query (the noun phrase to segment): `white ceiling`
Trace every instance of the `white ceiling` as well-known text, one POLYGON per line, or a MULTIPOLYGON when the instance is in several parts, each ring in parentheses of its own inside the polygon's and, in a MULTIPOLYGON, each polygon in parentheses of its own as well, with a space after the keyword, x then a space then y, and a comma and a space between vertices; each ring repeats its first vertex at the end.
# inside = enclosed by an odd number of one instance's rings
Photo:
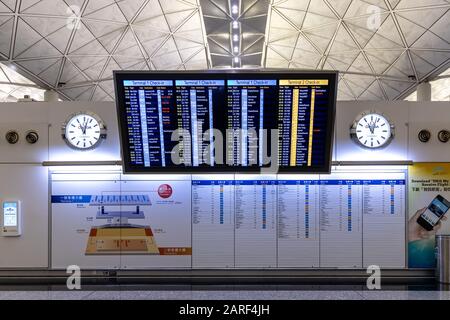
POLYGON ((8 67, 0 63, 0 102, 15 102, 27 95, 31 98, 37 101, 42 101, 44 98, 44 90, 40 88, 34 83, 25 77, 15 71, 14 68, 8 67))
POLYGON ((450 66, 450 1, 442 0, 207 0, 0 0, 0 60, 3 64, 15 67, 17 71, 42 87, 56 89, 64 99, 83 100, 113 100, 112 70, 124 69, 135 70, 175 69, 184 70, 234 66, 230 23, 237 17, 231 13, 231 5, 239 3, 237 18, 240 23, 239 58, 241 67, 253 67, 317 69, 335 69, 341 72, 338 98, 342 100, 391 100, 404 98, 415 89, 418 82, 432 79, 450 66))

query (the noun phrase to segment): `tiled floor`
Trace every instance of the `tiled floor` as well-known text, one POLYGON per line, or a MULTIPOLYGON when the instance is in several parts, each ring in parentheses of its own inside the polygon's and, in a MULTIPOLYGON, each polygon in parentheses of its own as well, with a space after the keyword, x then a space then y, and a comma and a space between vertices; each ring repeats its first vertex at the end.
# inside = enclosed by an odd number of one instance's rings
POLYGON ((159 287, 119 286, 113 285, 111 286, 91 286, 80 290, 70 291, 59 286, 39 287, 0 287, 0 300, 121 300, 380 300, 450 300, 450 292, 447 287, 431 286, 416 286, 412 287, 404 286, 390 287, 383 290, 365 290, 358 286, 337 287, 333 291, 332 286, 309 286, 301 288, 277 286, 268 286, 263 290, 259 290, 252 287, 245 289, 245 286, 238 287, 228 287, 221 290, 212 286, 208 291, 208 287, 184 289, 163 288, 159 287))

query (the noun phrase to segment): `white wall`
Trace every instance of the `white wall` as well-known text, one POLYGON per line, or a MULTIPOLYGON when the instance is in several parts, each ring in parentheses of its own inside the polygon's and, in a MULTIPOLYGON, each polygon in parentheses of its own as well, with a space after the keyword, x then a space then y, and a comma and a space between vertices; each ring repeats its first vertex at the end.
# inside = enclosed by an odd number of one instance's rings
POLYGON ((437 132, 444 128, 450 131, 450 102, 409 102, 405 101, 391 102, 360 102, 341 102, 337 104, 335 160, 340 161, 375 161, 406 160, 418 162, 427 162, 450 161, 450 143, 443 144, 437 140, 437 132), (386 148, 379 150, 372 150, 360 148, 350 138, 349 129, 355 118, 362 112, 373 109, 385 114, 395 125, 395 138, 386 148), (432 138, 428 143, 419 142, 417 136, 418 132, 423 128, 431 130, 432 138))
MULTIPOLYGON (((24 227, 23 235, 18 238, 0 238, 0 268, 11 267, 47 267, 48 255, 48 226, 49 222, 48 185, 48 170, 40 165, 44 161, 71 161, 120 160, 120 150, 115 103, 63 102, 42 103, 3 103, 0 107, 0 199, 13 198, 23 200, 24 227), (95 151, 77 152, 67 147, 61 137, 61 125, 73 113, 86 110, 96 112, 106 123, 108 130, 108 138, 95 151), (22 139, 17 145, 11 146, 5 142, 4 135, 9 129, 17 129, 22 139), (24 133, 31 129, 37 130, 40 135, 40 141, 35 145, 30 145, 24 142, 24 133)), ((333 159, 339 161, 407 160, 418 161, 450 161, 450 143, 442 144, 435 139, 438 130, 445 128, 450 130, 450 102, 340 102, 337 107, 336 134, 333 159), (375 109, 386 114, 396 125, 396 137, 386 149, 374 151, 361 149, 350 139, 349 132, 350 125, 359 113, 370 109, 375 109), (432 141, 426 144, 417 142, 417 132, 423 128, 428 128, 433 134, 432 141)))

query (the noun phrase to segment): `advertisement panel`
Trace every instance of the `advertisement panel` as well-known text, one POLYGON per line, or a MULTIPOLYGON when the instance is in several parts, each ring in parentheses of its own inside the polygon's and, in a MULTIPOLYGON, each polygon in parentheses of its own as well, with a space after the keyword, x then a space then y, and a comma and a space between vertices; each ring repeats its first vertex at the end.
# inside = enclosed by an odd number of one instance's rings
POLYGON ((409 268, 434 268, 436 264, 435 249, 435 234, 446 234, 450 233, 450 225, 445 214, 449 208, 450 190, 450 163, 417 163, 410 167, 409 176, 409 212, 408 235, 408 264, 409 268))

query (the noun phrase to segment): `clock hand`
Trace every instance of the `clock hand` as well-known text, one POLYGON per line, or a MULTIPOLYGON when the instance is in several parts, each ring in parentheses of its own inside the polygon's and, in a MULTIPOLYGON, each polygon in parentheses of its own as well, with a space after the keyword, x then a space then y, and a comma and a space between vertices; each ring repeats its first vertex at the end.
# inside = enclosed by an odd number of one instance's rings
POLYGON ((87 125, 87 121, 84 122, 83 130, 83 134, 86 135, 87 125))

